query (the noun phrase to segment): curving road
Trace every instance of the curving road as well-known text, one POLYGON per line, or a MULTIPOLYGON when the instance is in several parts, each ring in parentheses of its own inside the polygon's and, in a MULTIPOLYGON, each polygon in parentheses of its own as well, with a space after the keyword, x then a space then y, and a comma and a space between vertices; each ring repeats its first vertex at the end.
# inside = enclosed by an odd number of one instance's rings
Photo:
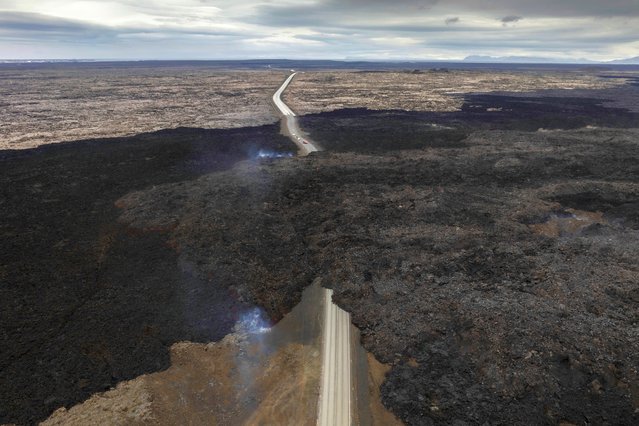
POLYGON ((296 116, 294 112, 282 101, 281 96, 288 86, 297 73, 292 73, 285 81, 279 89, 275 93, 273 96, 273 101, 280 112, 285 116, 296 116))
MULTIPOLYGON (((351 359, 351 344, 352 340, 350 314, 341 309, 332 302, 332 290, 323 289, 323 316, 322 371, 320 395, 318 407, 318 426, 349 426, 352 422, 353 399, 351 359)), ((298 126, 295 113, 282 101, 281 96, 297 73, 292 73, 273 96, 273 102, 284 117, 284 124, 283 129, 298 147, 300 155, 304 156, 319 149, 311 140, 307 138, 298 126)))
POLYGON ((273 102, 282 115, 283 115, 285 127, 282 128, 285 132, 298 147, 300 155, 305 156, 312 152, 319 151, 319 149, 301 130, 298 125, 295 113, 282 101, 281 96, 297 73, 292 73, 275 93, 273 96, 273 102))

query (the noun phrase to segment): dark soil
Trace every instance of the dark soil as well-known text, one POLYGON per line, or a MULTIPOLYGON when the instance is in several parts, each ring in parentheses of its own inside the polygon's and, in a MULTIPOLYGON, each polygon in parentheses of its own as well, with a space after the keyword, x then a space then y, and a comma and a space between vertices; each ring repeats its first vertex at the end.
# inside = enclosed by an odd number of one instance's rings
POLYGON ((344 111, 305 117, 302 124, 322 145, 339 153, 326 152, 254 167, 245 164, 228 173, 207 176, 189 183, 163 186, 125 196, 122 220, 139 230, 152 224, 174 224, 171 239, 201 274, 243 275, 234 288, 247 298, 265 302, 273 315, 286 303, 296 300, 298 281, 278 281, 267 274, 290 264, 292 278, 299 273, 300 258, 308 259, 307 270, 321 277, 323 284, 336 290, 334 299, 349 312, 362 333, 362 344, 380 360, 393 365, 382 388, 383 403, 408 424, 468 425, 589 424, 631 425, 639 422, 639 338, 637 334, 639 278, 639 240, 634 207, 639 199, 639 149, 636 129, 630 129, 632 113, 621 111, 607 112, 594 101, 555 98, 535 100, 491 97, 491 106, 512 111, 492 120, 481 120, 482 113, 468 106, 460 113, 433 115, 399 112, 344 111), (573 234, 551 237, 536 232, 530 224, 570 208, 603 213, 604 220, 573 234), (539 127, 577 128, 584 124, 601 123, 606 116, 609 128, 545 132, 527 131, 539 127), (232 241, 235 257, 222 261, 211 258, 210 253, 219 253, 232 241), (444 125, 463 123, 454 129, 437 130, 423 122, 444 125), (268 242, 278 237, 286 248, 275 252, 268 242), (290 251, 293 236, 305 239, 298 251, 290 251), (418 144, 411 143, 408 126, 414 129, 418 144), (397 129, 397 140, 391 130, 380 136, 380 129, 397 129), (553 115, 565 111, 560 123, 553 115))
POLYGON ((626 80, 626 84, 639 87, 639 77, 630 75, 602 75, 601 78, 614 79, 622 79, 626 80))
POLYGON ((238 161, 254 157, 260 148, 286 152, 294 146, 279 134, 279 125, 235 130, 176 129, 125 138, 76 142, 19 151, 0 151, 0 348, 0 423, 32 424, 43 419, 60 406, 70 406, 121 381, 169 367, 169 349, 173 342, 186 340, 206 342, 219 339, 229 332, 244 304, 227 287, 216 285, 212 279, 195 277, 194 266, 182 261, 166 239, 171 227, 133 232, 117 222, 119 211, 113 203, 130 191, 182 180, 229 168, 238 161))
POLYGON ((309 132, 312 139, 320 141, 323 148, 332 152, 346 152, 350 151, 376 153, 392 150, 407 150, 425 148, 460 148, 465 146, 464 138, 468 135, 464 128, 444 129, 436 127, 434 117, 429 113, 425 113, 398 111, 373 111, 365 109, 348 109, 314 115, 302 116, 299 119, 304 129, 309 132))
POLYGON ((300 125, 327 150, 338 152, 352 151, 359 152, 374 152, 426 148, 459 148, 465 146, 465 137, 470 131, 485 130, 511 130, 530 131, 560 129, 577 129, 589 126, 596 127, 629 128, 638 127, 639 113, 603 106, 605 100, 574 97, 545 98, 541 97, 519 97, 496 95, 467 95, 461 111, 455 112, 375 111, 364 109, 350 109, 300 117, 300 125))
POLYGON ((363 346, 392 367, 382 387, 383 403, 408 424, 467 425, 590 424, 630 425, 639 423, 639 308, 639 234, 635 207, 639 201, 639 116, 624 110, 605 108, 598 99, 471 96, 460 113, 443 113, 349 110, 303 117, 300 124, 328 151, 301 158, 237 164, 231 171, 203 174, 220 168, 198 160, 212 143, 232 135, 281 147, 285 144, 272 127, 208 133, 193 154, 179 150, 192 139, 167 133, 107 144, 74 145, 3 160, 2 339, 2 421, 30 422, 118 381, 167 366, 166 349, 174 340, 216 340, 229 330, 236 311, 257 302, 276 320, 298 303, 302 289, 316 276, 335 291, 334 300, 349 312, 361 331, 363 346), (569 208, 602 213, 605 220, 577 233, 553 237, 537 233, 531 224, 569 208), (140 143, 153 153, 132 151, 140 143), (569 130, 538 132, 537 128, 569 130), (588 125, 607 129, 581 129, 588 125))
POLYGON ((574 129, 589 125, 616 128, 639 127, 639 114, 602 107, 597 100, 565 98, 558 99, 470 96, 461 113, 431 114, 396 112, 343 111, 308 118, 303 126, 325 146, 337 146, 337 151, 372 152, 347 133, 342 137, 341 127, 356 126, 361 139, 382 140, 383 157, 318 158, 323 191, 331 180, 333 189, 319 204, 336 209, 336 217, 324 219, 317 233, 327 281, 335 288, 337 301, 348 310, 363 333, 363 344, 381 360, 395 364, 382 388, 384 403, 408 424, 636 424, 639 420, 638 348, 639 235, 636 231, 639 196, 639 148, 636 131, 597 130, 573 132, 523 133, 541 128, 574 129), (536 235, 523 225, 527 216, 564 208, 604 213, 609 224, 589 227, 583 234, 555 239, 536 235), (454 127, 440 132, 440 138, 424 139, 420 153, 389 143, 379 129, 390 123, 400 128, 412 127, 410 121, 454 127), (460 143, 453 131, 468 131, 469 137, 460 143), (341 170, 331 173, 327 163, 341 170))

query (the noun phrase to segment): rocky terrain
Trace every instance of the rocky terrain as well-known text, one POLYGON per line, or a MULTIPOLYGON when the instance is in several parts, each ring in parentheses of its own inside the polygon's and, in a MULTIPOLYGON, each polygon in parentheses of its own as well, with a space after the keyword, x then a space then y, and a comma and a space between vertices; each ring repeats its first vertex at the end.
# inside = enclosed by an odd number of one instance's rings
MULTIPOLYGON (((464 94, 482 92, 532 92, 540 90, 549 91, 556 90, 587 91, 592 98, 594 91, 624 87, 625 78, 600 78, 598 71, 584 72, 577 70, 565 72, 543 70, 531 71, 423 69, 411 71, 375 72, 359 71, 352 72, 334 71, 317 71, 300 74, 284 96, 285 102, 300 114, 318 113, 347 108, 364 108, 380 110, 435 111, 458 111, 464 103, 464 94)), ((624 91, 619 91, 612 99, 629 98, 636 106, 636 99, 626 95, 624 91)), ((624 76, 623 72, 609 75, 616 77, 624 76)))
MULTIPOLYGON (((582 78, 595 86, 589 98, 587 88, 521 94, 459 95, 456 108, 424 111, 349 109, 306 115, 299 123, 326 150, 304 158, 258 159, 260 150, 288 155, 294 149, 275 125, 229 130, 175 129, 124 138, 94 140, 0 153, 1 295, 0 421, 31 425, 51 415, 51 424, 77 424, 107 407, 105 421, 146 424, 184 412, 171 406, 180 395, 193 415, 234 416, 239 406, 223 386, 240 378, 232 370, 208 370, 202 366, 220 363, 244 347, 236 342, 238 320, 258 307, 271 325, 295 307, 314 278, 335 290, 334 300, 349 312, 362 333, 362 345, 380 362, 373 380, 385 406, 407 424, 506 424, 636 424, 639 420, 638 256, 639 252, 639 113, 604 96, 622 85, 626 98, 637 98, 639 88, 620 79, 582 78), (194 370, 223 380, 212 392, 229 402, 206 414, 202 396, 211 382, 195 376, 194 370), (175 390, 187 383, 191 392, 175 390)), ((279 365, 262 359, 255 364, 264 370, 263 393, 252 388, 242 395, 268 395, 279 365)), ((293 344, 276 353, 288 359, 312 354, 308 347, 293 344)), ((303 368, 291 360, 289 374, 303 368)))
MULTIPOLYGON (((138 65, 111 66, 97 64, 69 65, 58 67, 0 66, 0 149, 26 149, 45 144, 73 140, 136 135, 140 133, 180 127, 213 128, 235 128, 275 123, 279 119, 270 102, 271 96, 287 75, 288 70, 227 70, 212 66, 191 64, 170 66, 138 65)), ((578 72, 455 70, 447 72, 425 70, 417 72, 311 71, 300 74, 285 95, 286 101, 301 114, 316 113, 345 108, 362 107, 381 110, 397 109, 419 111, 456 111, 463 105, 463 94, 473 92, 552 90, 556 89, 585 90, 586 96, 592 98, 597 90, 617 90, 607 96, 627 108, 634 106, 639 111, 638 101, 622 89, 627 81, 623 72, 578 72)))
POLYGON ((240 301, 237 295, 224 286, 211 285, 213 278, 198 279, 194 274, 195 265, 182 261, 166 237, 171 228, 156 227, 142 232, 133 231, 118 223, 119 210, 114 203, 127 193, 165 183, 193 179, 204 174, 229 168, 238 161, 257 158, 260 150, 286 152, 294 146, 279 133, 279 125, 233 130, 176 129, 140 135, 133 137, 49 145, 37 149, 0 152, 0 347, 0 423, 33 424, 61 406, 69 407, 124 380, 168 368, 170 364, 169 350, 174 343, 184 341, 207 343, 221 339, 231 331, 242 313, 253 308, 240 301))
POLYGON ((116 425, 238 424, 257 425, 269 424, 314 425, 318 399, 320 364, 320 306, 316 302, 322 291, 317 284, 306 289, 302 302, 275 326, 256 309, 242 314, 232 332, 218 343, 199 344, 188 342, 175 343, 170 349, 171 367, 164 371, 141 376, 131 381, 121 383, 114 389, 93 396, 85 402, 69 409, 59 408, 43 425, 84 425, 88 423, 116 425))
POLYGON ((91 138, 127 136, 147 132, 180 127, 213 128, 235 128, 275 123, 279 118, 271 107, 270 98, 287 74, 282 71, 223 70, 201 66, 175 66, 171 67, 137 66, 112 67, 96 64, 89 66, 44 67, 38 68, 0 67, 0 149, 24 149, 50 143, 91 138))
POLYGON ((302 126, 327 149, 325 153, 258 166, 245 164, 226 174, 205 176, 194 182, 161 186, 124 197, 121 220, 139 230, 149 226, 172 226, 171 240, 202 275, 224 275, 235 267, 242 278, 233 288, 277 316, 283 295, 296 294, 296 283, 272 281, 263 265, 296 265, 300 257, 308 259, 309 270, 336 291, 335 300, 348 311, 363 334, 363 347, 392 367, 382 387, 383 403, 408 424, 633 424, 639 420, 639 404, 637 310, 639 235, 638 130, 639 114, 617 110, 606 111, 596 100, 577 103, 571 98, 496 98, 469 97, 461 113, 435 115, 397 112, 344 111, 305 117, 302 126), (303 236, 305 247, 263 258, 275 238, 286 244, 296 236, 303 236), (564 112, 563 124, 551 120, 553 131, 534 131, 559 110, 564 112), (224 247, 231 248, 234 257, 222 260, 210 256, 224 247), (259 276, 240 268, 256 259, 259 276), (600 123, 607 119, 608 128, 580 127, 586 122, 600 123), (406 147, 402 129, 411 129, 412 142, 406 147), (454 122, 465 123, 452 130, 447 128, 454 122), (234 217, 218 207, 225 203, 234 217))

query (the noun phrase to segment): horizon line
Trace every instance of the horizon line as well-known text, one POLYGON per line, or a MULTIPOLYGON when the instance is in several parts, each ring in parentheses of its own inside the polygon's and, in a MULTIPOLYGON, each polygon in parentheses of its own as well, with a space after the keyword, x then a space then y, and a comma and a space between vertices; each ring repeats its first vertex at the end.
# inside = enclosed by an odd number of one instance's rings
POLYGON ((336 59, 324 58, 312 59, 306 58, 302 59, 280 58, 238 58, 212 59, 194 58, 190 59, 154 58, 139 58, 135 59, 127 58, 26 58, 22 59, 14 58, 0 58, 0 64, 21 63, 47 63, 64 62, 69 63, 73 62, 82 63, 125 62, 248 62, 261 62, 266 63, 270 61, 277 62, 324 62, 347 63, 358 63, 409 64, 440 63, 463 64, 528 65, 639 65, 639 57, 617 59, 601 61, 585 59, 563 60, 552 58, 517 56, 508 56, 504 57, 483 55, 471 55, 461 59, 381 59, 368 58, 356 59, 352 58, 336 59), (635 64, 631 62, 626 63, 622 62, 636 60, 635 64))

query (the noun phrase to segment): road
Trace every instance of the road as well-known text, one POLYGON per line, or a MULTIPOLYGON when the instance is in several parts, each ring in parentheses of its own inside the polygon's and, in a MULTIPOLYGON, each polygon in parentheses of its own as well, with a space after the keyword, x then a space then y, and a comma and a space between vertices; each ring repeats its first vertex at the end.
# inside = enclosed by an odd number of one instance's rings
MULTIPOLYGON (((351 359, 351 346, 352 342, 350 314, 341 309, 332 302, 332 290, 323 289, 323 312, 322 371, 320 395, 318 407, 318 426, 348 426, 352 424, 353 399, 351 359)), ((281 96, 297 73, 292 73, 273 96, 273 102, 283 116, 283 129, 299 148, 299 155, 304 156, 320 149, 300 130, 295 113, 282 101, 281 96)))
POLYGON ((351 356, 350 314, 341 309, 332 302, 332 290, 324 289, 324 311, 321 390, 319 403, 318 422, 319 426, 347 425, 351 424, 352 405, 351 400, 352 395, 351 380, 351 356))
POLYGON ((282 101, 281 96, 297 73, 292 73, 275 93, 273 96, 273 102, 283 116, 285 125, 283 129, 293 142, 298 146, 300 155, 303 156, 307 155, 312 152, 319 151, 319 148, 303 133, 299 127, 295 113, 282 101))

